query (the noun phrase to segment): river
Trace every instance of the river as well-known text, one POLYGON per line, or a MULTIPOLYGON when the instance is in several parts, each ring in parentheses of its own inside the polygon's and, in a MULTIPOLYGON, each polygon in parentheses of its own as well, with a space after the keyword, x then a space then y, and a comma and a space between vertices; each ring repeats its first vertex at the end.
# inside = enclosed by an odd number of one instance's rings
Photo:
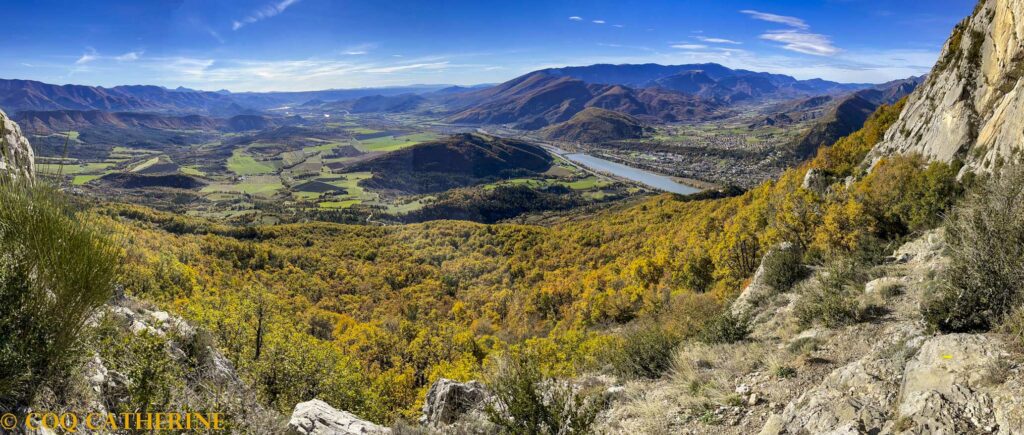
POLYGON ((605 173, 637 182, 658 190, 685 195, 701 192, 700 189, 680 183, 670 177, 592 156, 588 154, 578 153, 569 153, 553 147, 548 147, 557 155, 597 172, 605 173))

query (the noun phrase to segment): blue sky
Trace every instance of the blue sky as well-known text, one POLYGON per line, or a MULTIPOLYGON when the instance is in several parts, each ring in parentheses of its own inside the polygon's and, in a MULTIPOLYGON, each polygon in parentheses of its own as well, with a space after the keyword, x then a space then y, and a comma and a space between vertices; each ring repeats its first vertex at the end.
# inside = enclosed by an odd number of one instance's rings
POLYGON ((852 82, 879 82, 927 72, 954 24, 970 13, 975 0, 821 0, 698 1, 694 0, 618 1, 522 1, 248 0, 234 1, 188 0, 47 1, 5 1, 5 36, 0 42, 5 61, 0 64, 0 77, 94 85, 145 84, 239 91, 304 90, 430 83, 470 84, 499 82, 544 67, 602 63, 677 63, 716 62, 733 67, 852 82))

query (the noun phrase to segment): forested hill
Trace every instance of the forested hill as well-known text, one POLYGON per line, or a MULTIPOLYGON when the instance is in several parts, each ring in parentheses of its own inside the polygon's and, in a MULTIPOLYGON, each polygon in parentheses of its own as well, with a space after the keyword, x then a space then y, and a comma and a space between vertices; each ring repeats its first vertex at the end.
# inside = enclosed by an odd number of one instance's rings
POLYGON ((436 192, 485 182, 538 174, 548 170, 552 164, 552 157, 543 149, 530 143, 480 134, 457 134, 444 139, 424 143, 388 153, 351 166, 349 170, 374 172, 374 177, 364 182, 368 186, 378 188, 420 193, 436 192))

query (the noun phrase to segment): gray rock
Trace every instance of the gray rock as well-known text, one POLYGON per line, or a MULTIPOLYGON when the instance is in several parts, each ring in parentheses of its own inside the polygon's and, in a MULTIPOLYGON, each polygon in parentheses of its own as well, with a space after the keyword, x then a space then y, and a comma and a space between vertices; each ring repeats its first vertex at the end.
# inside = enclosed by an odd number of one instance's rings
POLYGON ((999 377, 999 362, 1009 356, 996 341, 984 335, 962 334, 949 334, 928 339, 914 358, 908 362, 905 369, 900 402, 897 409, 901 417, 914 423, 913 433, 955 434, 982 431, 987 427, 996 427, 995 406, 987 388, 999 377))
POLYGON ((883 337, 865 356, 833 371, 818 385, 804 393, 788 405, 782 413, 769 419, 761 430, 760 435, 776 435, 790 433, 836 434, 857 433, 878 433, 889 421, 892 407, 896 403, 904 361, 891 358, 892 349, 897 346, 914 346, 923 332, 919 326, 906 322, 893 325, 884 332, 883 337))
POLYGON ((19 126, 0 110, 0 146, 0 173, 9 173, 19 176, 31 178, 35 175, 34 153, 28 141, 22 134, 19 126))
POLYGON ((829 187, 833 182, 831 178, 818 169, 810 169, 806 173, 802 183, 803 188, 819 194, 823 194, 827 192, 829 187))
POLYGON ((314 399, 309 401, 296 404, 288 425, 289 433, 300 435, 350 435, 373 434, 389 434, 391 430, 362 419, 350 413, 336 409, 321 400, 314 399))
POLYGON ((1016 155, 1024 145, 1024 85, 1019 75, 1020 60, 1024 53, 1024 0, 982 0, 973 15, 959 24, 943 49, 938 63, 924 83, 909 98, 900 116, 868 157, 875 162, 884 155, 917 153, 930 159, 949 162, 958 157, 964 159, 971 171, 993 172, 1000 160, 1010 163, 1019 161, 1016 155))
POLYGON ((440 378, 428 390, 423 407, 423 415, 420 420, 421 424, 430 427, 438 427, 454 423, 468 413, 481 411, 489 396, 488 392, 483 385, 476 381, 462 383, 448 379, 440 378))

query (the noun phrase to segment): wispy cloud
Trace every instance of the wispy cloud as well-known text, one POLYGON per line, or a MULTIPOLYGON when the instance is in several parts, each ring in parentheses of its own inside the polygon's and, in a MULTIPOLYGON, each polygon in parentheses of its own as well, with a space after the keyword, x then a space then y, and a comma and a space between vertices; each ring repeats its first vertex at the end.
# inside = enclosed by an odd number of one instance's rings
POLYGON ((294 4, 299 2, 301 0, 281 0, 281 1, 262 7, 254 11, 249 15, 241 19, 232 22, 232 30, 238 30, 243 27, 278 15, 294 4))
POLYGON ((800 29, 808 29, 809 25, 802 19, 796 17, 779 15, 775 14, 762 12, 754 10, 741 10, 740 12, 748 15, 755 19, 770 22, 781 24, 800 29))
POLYGON ((740 12, 748 15, 755 19, 789 26, 792 29, 780 30, 771 30, 759 36, 762 39, 780 43, 783 49, 809 55, 822 56, 832 56, 837 54, 842 50, 834 46, 829 36, 809 32, 810 26, 802 19, 796 17, 786 16, 750 10, 741 10, 740 12))
POLYGON ((837 54, 840 50, 832 44, 831 39, 827 36, 819 34, 802 32, 795 30, 781 30, 777 31, 770 31, 760 36, 763 39, 783 43, 782 48, 792 51, 806 54, 822 56, 829 56, 837 54))
POLYGON ((617 24, 613 24, 612 27, 619 28, 623 28, 624 26, 625 25, 617 24))
POLYGON ((365 43, 346 47, 343 51, 342 49, 342 54, 348 55, 350 56, 365 55, 369 54, 371 50, 377 48, 377 44, 365 43))
POLYGON ((84 53, 76 60, 75 65, 85 65, 94 61, 98 59, 98 56, 95 50, 90 48, 84 53))
POLYGON ((596 24, 604 24, 607 22, 604 20, 593 20, 592 22, 596 24))
POLYGON ((675 44, 670 46, 673 48, 687 50, 695 50, 706 49, 707 47, 706 45, 696 44, 675 44))
POLYGON ((695 36, 695 38, 701 41, 709 43, 722 44, 731 44, 738 45, 742 43, 740 42, 723 38, 711 37, 699 36, 695 36))
POLYGON ((225 40, 218 32, 211 28, 207 27, 206 30, 208 34, 219 42, 219 43, 224 44, 225 40))
POLYGON ((444 68, 450 64, 447 60, 443 62, 423 63, 373 68, 366 69, 363 71, 370 73, 384 73, 384 74, 410 70, 425 69, 439 69, 444 68))
POLYGON ((121 55, 115 57, 115 60, 122 62, 130 62, 138 60, 144 52, 142 51, 131 51, 133 52, 128 52, 121 55))
POLYGON ((582 17, 578 16, 571 16, 567 18, 572 21, 581 21, 583 20, 582 17))

